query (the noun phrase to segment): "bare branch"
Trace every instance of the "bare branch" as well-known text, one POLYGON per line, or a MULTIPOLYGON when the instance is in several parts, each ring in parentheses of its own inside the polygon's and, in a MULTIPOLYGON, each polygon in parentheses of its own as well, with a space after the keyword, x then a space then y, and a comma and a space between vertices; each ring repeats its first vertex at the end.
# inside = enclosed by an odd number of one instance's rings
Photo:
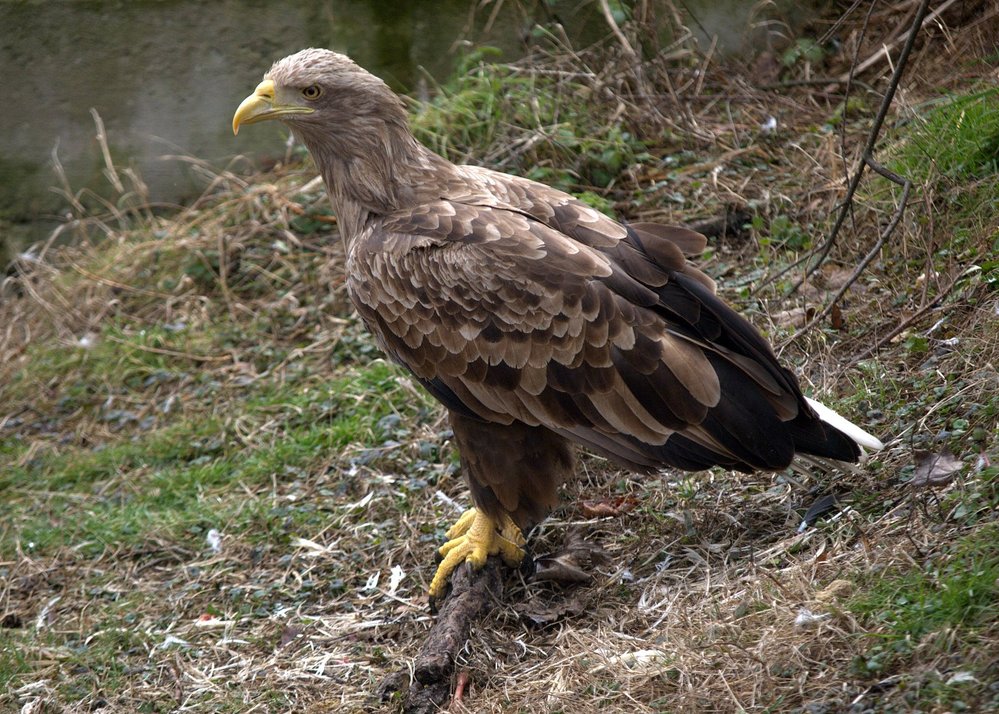
POLYGON ((941 290, 937 296, 903 320, 887 334, 880 338, 872 346, 853 358, 843 369, 847 369, 875 354, 886 344, 910 326, 921 319, 928 313, 937 307, 946 299, 956 286, 961 276, 959 275, 950 281, 948 285, 941 290))
MULTIPOLYGON (((883 45, 876 52, 847 73, 841 76, 841 80, 858 75, 889 55, 890 50, 897 46, 898 39, 883 45)), ((958 0, 947 0, 924 19, 925 12, 924 8, 928 6, 928 2, 923 2, 910 32, 910 36, 915 32, 938 17, 958 0)))
POLYGON ((868 157, 867 164, 878 173, 903 186, 902 195, 892 219, 868 254, 863 258, 849 278, 844 283, 828 303, 824 309, 816 315, 804 326, 780 345, 781 350, 826 318, 846 292, 856 281, 870 263, 877 257, 887 240, 891 236, 898 224, 904 212, 912 185, 910 181, 901 177, 878 164, 868 157))
POLYGON ((812 275, 825 260, 835 243, 841 228, 852 206, 852 202, 861 180, 872 156, 882 127, 892 103, 909 56, 928 9, 929 0, 922 0, 918 9, 878 112, 868 136, 867 141, 857 167, 850 182, 839 213, 830 234, 818 252, 818 260, 806 270, 804 276, 791 287, 787 294, 793 294, 812 275))

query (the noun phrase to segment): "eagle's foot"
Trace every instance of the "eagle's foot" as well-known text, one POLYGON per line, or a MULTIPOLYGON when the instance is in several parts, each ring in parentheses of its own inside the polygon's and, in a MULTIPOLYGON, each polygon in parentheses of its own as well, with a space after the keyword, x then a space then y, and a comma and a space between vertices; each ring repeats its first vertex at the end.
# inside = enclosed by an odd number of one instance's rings
POLYGON ((473 508, 466 511, 447 532, 448 541, 438 550, 443 558, 429 587, 429 593, 432 600, 437 600, 444 594, 446 583, 454 569, 463 562, 467 562, 475 569, 481 569, 490 555, 499 555, 509 567, 518 567, 525 555, 523 547, 525 540, 519 528, 507 514, 498 521, 473 508))

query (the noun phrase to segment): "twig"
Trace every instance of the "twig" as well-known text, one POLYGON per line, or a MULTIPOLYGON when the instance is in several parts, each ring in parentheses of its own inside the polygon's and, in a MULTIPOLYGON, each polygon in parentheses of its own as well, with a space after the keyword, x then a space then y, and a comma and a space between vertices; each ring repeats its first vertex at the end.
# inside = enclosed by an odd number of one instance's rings
POLYGON ((864 169, 869 166, 882 127, 892 103, 909 56, 928 8, 929 0, 922 0, 880 106, 854 174, 851 179, 839 213, 829 236, 818 252, 818 260, 806 270, 802 278, 791 287, 787 294, 793 294, 821 266, 835 243, 839 232, 852 206, 853 199, 864 173, 864 169))
MULTIPOLYGON (((436 620, 431 628, 413 665, 413 677, 403 704, 404 714, 430 714, 447 708, 452 686, 451 680, 457 655, 465 645, 472 624, 493 603, 500 599, 503 589, 500 562, 495 558, 491 558, 479 572, 472 572, 466 567, 457 568, 451 576, 452 589, 440 609, 436 620)), ((380 687, 383 699, 403 689, 409 671, 403 671, 390 676, 380 687)))
POLYGON ((100 284, 106 285, 117 290, 127 291, 137 294, 166 300, 174 297, 172 294, 131 285, 114 280, 92 272, 73 262, 68 263, 72 269, 81 275, 90 280, 100 284))
MULTIPOLYGON (((801 79, 785 80, 758 85, 754 88, 761 90, 775 90, 803 86, 819 86, 835 84, 850 84, 850 81, 838 78, 815 78, 813 79, 801 79)), ((854 79, 851 84, 858 85, 867 90, 873 92, 874 88, 868 84, 854 79)))
POLYGON ((78 196, 72 191, 62 163, 59 158, 58 153, 59 144, 58 139, 53 147, 50 155, 54 171, 61 185, 61 189, 53 189, 64 197, 74 210, 77 216, 81 217, 86 214, 86 210, 80 202, 78 196))
POLYGON ((904 212, 912 185, 911 181, 895 174, 882 166, 869 157, 865 157, 866 163, 879 174, 903 186, 902 195, 892 219, 868 254, 863 258, 849 278, 844 283, 828 303, 824 309, 812 318, 809 322, 787 339, 780 344, 781 349, 797 339, 823 320, 833 309, 837 303, 879 253, 887 240, 891 236, 898 224, 904 212))
MULTIPOLYGON (((855 73, 850 72, 845 88, 843 99, 843 113, 842 120, 839 124, 839 141, 840 151, 839 155, 842 159, 844 182, 848 181, 849 171, 846 160, 847 154, 847 115, 854 84, 855 73)), ((878 3, 873 0, 864 18, 851 62, 851 67, 857 67, 861 46, 867 34, 874 11, 878 3)))
POLYGON ((841 13, 838 19, 826 31, 818 40, 818 45, 825 45, 838 31, 847 18, 860 4, 863 0, 854 0, 850 7, 845 12, 841 13))
POLYGON ((599 0, 600 7, 606 21, 615 37, 628 56, 633 60, 637 59, 637 54, 626 37, 621 30, 618 25, 609 6, 608 0, 599 0))
MULTIPOLYGON (((925 25, 931 22, 938 17, 957 1, 955 0, 947 0, 932 13, 925 17, 928 2, 924 1, 917 12, 917 17, 910 31, 910 37, 925 25)), ((845 79, 852 75, 856 76, 865 71, 880 60, 888 56, 889 51, 897 45, 900 40, 896 39, 892 42, 883 45, 879 50, 845 74, 840 79, 845 79)), ((906 51, 903 50, 903 57, 906 51)))
POLYGON ((810 259, 819 251, 819 246, 806 251, 803 255, 774 273, 769 275, 751 290, 750 296, 754 297, 765 288, 810 259))
MULTIPOLYGON (((750 291, 751 296, 755 296, 768 286, 812 258, 824 247, 820 245, 808 250, 800 257, 776 272, 769 275, 750 291)), ((876 3, 872 2, 865 17, 860 33, 860 38, 852 60, 851 66, 856 66, 859 54, 859 43, 866 34, 876 3)), ((843 106, 847 107, 854 82, 852 72, 845 82, 843 106)), ((840 135, 841 155, 846 156, 845 121, 840 123, 840 135)), ((846 11, 848 15, 855 8, 856 4, 846 11)), ((848 174, 845 165, 843 173, 848 174)), ((874 89, 863 85, 872 91, 874 89)))
POLYGON ((608 0, 598 0, 603 15, 613 34, 624 52, 632 64, 632 73, 639 96, 643 98, 650 110, 658 114, 659 110, 655 105, 650 103, 651 94, 645 80, 640 56, 620 28, 613 16, 608 0))
POLYGON ((937 307, 942 301, 946 299, 956 286, 962 274, 959 274, 932 300, 903 320, 887 334, 877 340, 872 346, 850 360, 842 369, 849 369, 868 357, 876 353, 884 345, 920 319, 927 313, 937 307))
POLYGON ((106 339, 117 344, 126 345, 132 348, 140 351, 203 362, 219 362, 232 361, 233 357, 229 354, 225 355, 206 355, 162 348, 139 344, 110 335, 106 335, 106 339))
POLYGON ((219 232, 217 240, 219 284, 221 290, 229 313, 231 317, 235 318, 236 314, 235 307, 235 302, 228 283, 229 269, 228 232, 219 232))

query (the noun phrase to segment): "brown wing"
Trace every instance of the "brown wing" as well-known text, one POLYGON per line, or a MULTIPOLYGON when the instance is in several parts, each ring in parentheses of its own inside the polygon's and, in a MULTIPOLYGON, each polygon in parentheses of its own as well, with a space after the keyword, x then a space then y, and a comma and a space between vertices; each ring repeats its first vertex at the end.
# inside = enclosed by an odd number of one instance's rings
MULTIPOLYGON (((530 197, 529 186, 512 185, 528 197, 511 207, 440 201, 378 219, 354 243, 348 257, 348 283, 355 305, 388 354, 406 366, 444 405, 461 414, 500 424, 541 425, 641 470, 668 464, 691 470, 718 464, 746 470, 784 467, 793 457, 801 398, 793 379, 776 362, 768 346, 750 326, 715 296, 708 280, 685 263, 681 248, 696 246, 695 234, 679 229, 622 226, 551 188, 555 203, 530 197)), ((496 203, 513 203, 500 194, 496 203)))
POLYGON ((715 292, 715 283, 706 275, 681 257, 699 255, 706 248, 706 238, 699 233, 681 227, 650 223, 634 223, 624 226, 566 193, 537 182, 475 166, 461 166, 460 172, 473 180, 461 184, 447 198, 471 205, 489 206, 521 212, 592 248, 606 252, 631 276, 656 287, 666 283, 662 268, 678 270, 704 284, 711 292, 715 292), (485 191, 467 190, 478 186, 485 187, 485 191), (649 262, 657 265, 650 270, 649 262))

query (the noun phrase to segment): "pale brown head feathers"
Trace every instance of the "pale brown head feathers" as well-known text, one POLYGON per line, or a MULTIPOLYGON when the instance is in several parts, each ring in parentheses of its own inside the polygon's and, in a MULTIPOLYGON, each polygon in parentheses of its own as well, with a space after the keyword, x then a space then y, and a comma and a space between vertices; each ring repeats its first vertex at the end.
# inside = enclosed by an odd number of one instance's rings
POLYGON ((337 151, 351 153, 371 134, 384 134, 388 131, 407 131, 407 115, 403 102, 382 80, 366 71, 344 55, 323 49, 307 49, 277 61, 265 75, 265 79, 274 82, 276 100, 297 103, 314 111, 310 113, 292 114, 281 118, 309 147, 322 150, 325 143, 334 143, 337 151))
POLYGON ((344 55, 327 50, 311 48, 301 51, 276 62, 266 74, 264 84, 272 82, 274 105, 308 110, 300 111, 291 110, 276 116, 305 144, 323 176, 348 240, 358 231, 368 216, 385 214, 413 202, 415 196, 433 184, 436 176, 449 173, 450 165, 416 142, 409 129, 407 112, 403 101, 382 80, 366 71, 344 55))

